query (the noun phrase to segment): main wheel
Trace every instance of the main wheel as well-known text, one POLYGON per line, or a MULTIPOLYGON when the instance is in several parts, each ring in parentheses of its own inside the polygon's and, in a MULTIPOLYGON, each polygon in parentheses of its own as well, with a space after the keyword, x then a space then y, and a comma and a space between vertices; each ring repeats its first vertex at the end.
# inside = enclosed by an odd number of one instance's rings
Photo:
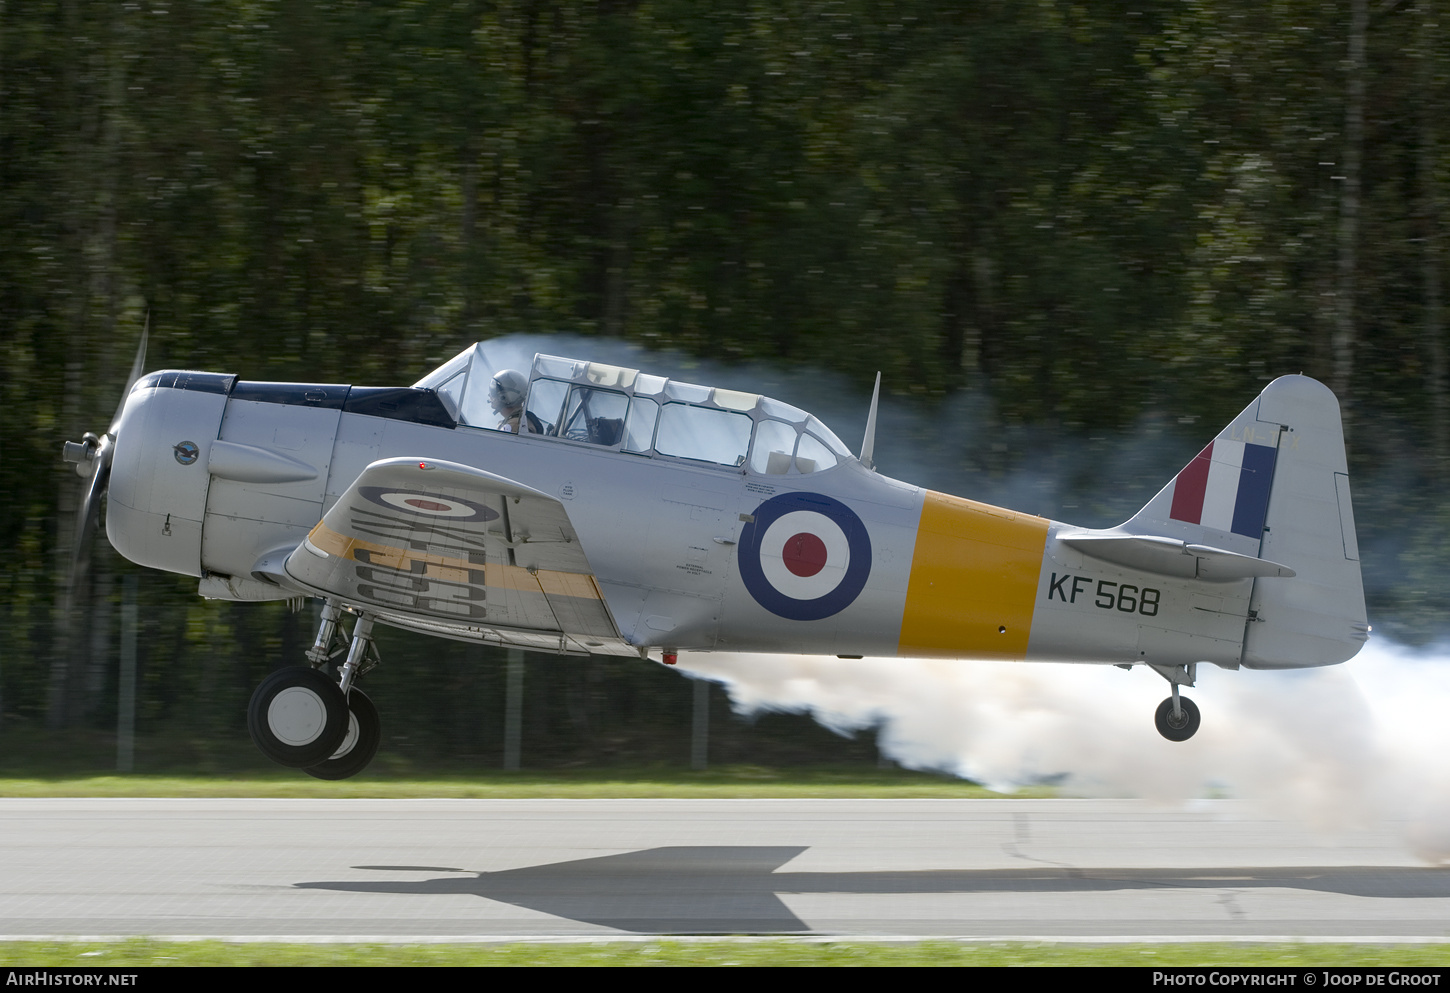
POLYGON ((248 709, 248 727, 253 741, 264 755, 284 766, 302 768, 321 762, 336 752, 348 729, 349 715, 348 705, 339 687, 318 670, 297 666, 278 670, 264 679, 252 696, 248 709))
POLYGON ((1180 695, 1180 716, 1175 719, 1173 712, 1173 697, 1166 698, 1158 707, 1155 714, 1155 725, 1162 736, 1172 741, 1184 741, 1192 737, 1199 728, 1201 719, 1199 710, 1191 700, 1180 695))
POLYGON ((318 764, 305 767, 304 771, 313 777, 325 780, 342 780, 360 773, 372 760, 380 744, 380 721, 375 707, 364 693, 355 686, 348 693, 349 718, 347 731, 342 742, 330 758, 318 764))

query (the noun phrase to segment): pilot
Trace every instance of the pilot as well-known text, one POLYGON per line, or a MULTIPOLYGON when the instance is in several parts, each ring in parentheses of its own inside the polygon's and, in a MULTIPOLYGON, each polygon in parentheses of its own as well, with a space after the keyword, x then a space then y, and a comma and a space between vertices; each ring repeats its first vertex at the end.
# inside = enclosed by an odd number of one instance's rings
POLYGON ((488 396, 491 409, 501 417, 498 429, 518 434, 522 420, 526 417, 530 432, 542 433, 540 422, 532 413, 526 413, 523 409, 528 384, 525 376, 518 371, 506 369, 495 374, 490 385, 488 396))

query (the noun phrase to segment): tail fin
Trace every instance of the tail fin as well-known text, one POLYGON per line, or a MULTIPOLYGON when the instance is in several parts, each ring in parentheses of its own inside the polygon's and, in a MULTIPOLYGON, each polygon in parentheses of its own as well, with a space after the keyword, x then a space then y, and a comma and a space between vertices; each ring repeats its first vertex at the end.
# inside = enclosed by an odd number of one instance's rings
POLYGON ((1274 381, 1120 531, 1140 535, 1161 535, 1286 565, 1294 571, 1293 577, 1260 575, 1254 581, 1241 664, 1250 668, 1292 668, 1340 663, 1356 655, 1368 635, 1357 544, 1338 401, 1326 386, 1306 376, 1285 376, 1274 381))

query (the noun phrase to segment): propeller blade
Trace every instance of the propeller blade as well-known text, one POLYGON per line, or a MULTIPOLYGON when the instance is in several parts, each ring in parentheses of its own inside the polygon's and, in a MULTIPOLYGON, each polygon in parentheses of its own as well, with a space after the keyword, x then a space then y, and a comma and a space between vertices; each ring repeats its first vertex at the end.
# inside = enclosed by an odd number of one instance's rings
POLYGON ((144 370, 146 350, 149 336, 149 314, 148 310, 136 354, 119 403, 106 434, 98 439, 89 433, 81 443, 66 443, 65 458, 81 465, 88 460, 93 463, 84 499, 78 509, 68 589, 68 594, 74 591, 89 569, 92 543, 99 522, 101 501, 107 489, 118 426, 129 394, 144 370))
POLYGON ((145 357, 149 334, 149 311, 148 309, 143 327, 143 331, 130 373, 108 432, 113 438, 127 399, 132 388, 144 371, 145 357))
POLYGON ((78 510, 70 574, 70 585, 72 590, 89 570, 92 540, 99 521, 101 500, 108 484, 114 444, 109 435, 101 439, 94 458, 95 466, 88 483, 85 496, 78 510))

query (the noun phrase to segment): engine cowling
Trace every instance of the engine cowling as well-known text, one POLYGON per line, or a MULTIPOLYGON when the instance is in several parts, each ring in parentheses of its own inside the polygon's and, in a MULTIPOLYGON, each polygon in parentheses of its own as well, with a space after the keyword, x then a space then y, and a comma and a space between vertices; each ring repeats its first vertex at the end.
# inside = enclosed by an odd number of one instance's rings
POLYGON ((107 538, 122 556, 140 565, 187 575, 202 576, 202 531, 210 479, 208 468, 211 447, 217 438, 235 375, 167 370, 139 379, 128 397, 117 427, 106 517, 107 538))

